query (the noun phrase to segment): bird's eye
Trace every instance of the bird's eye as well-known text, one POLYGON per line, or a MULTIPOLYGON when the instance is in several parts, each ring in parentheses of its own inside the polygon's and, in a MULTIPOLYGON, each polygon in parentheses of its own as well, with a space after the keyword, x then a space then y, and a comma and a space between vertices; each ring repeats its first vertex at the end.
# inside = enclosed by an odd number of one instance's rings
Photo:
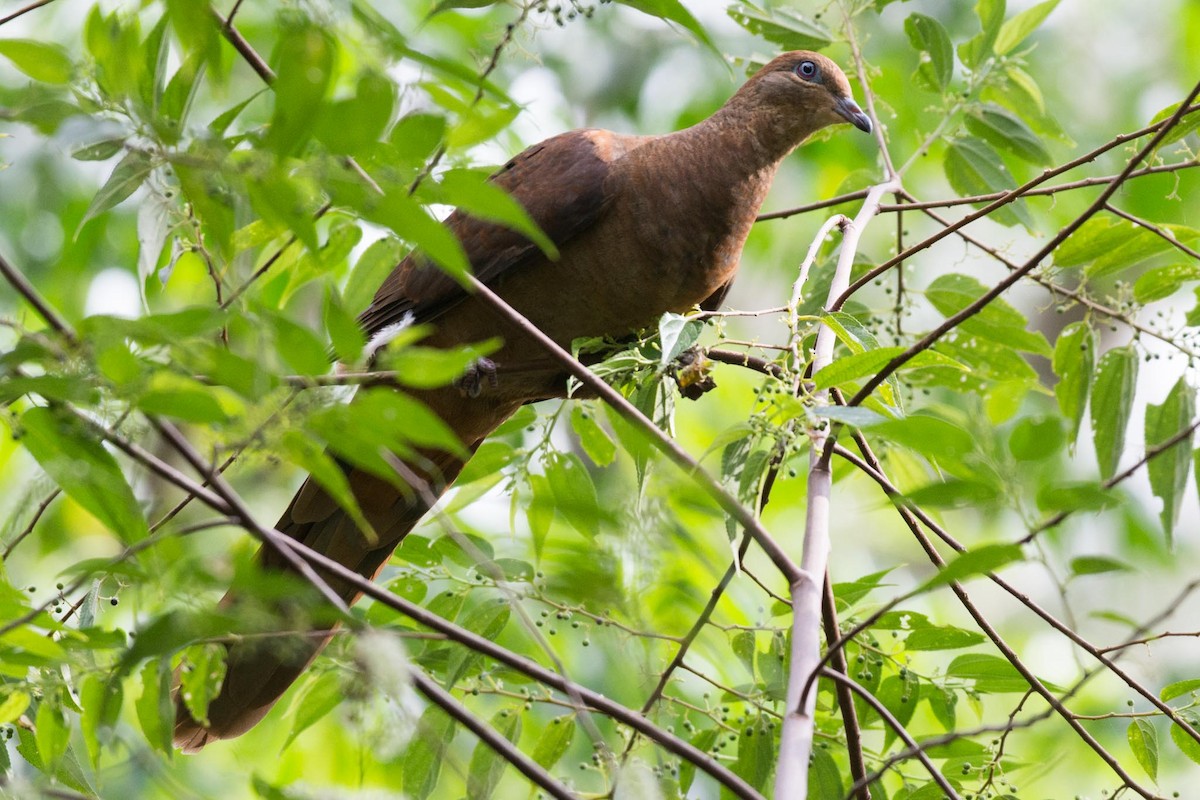
POLYGON ((818 70, 816 64, 809 60, 801 62, 796 68, 796 73, 805 80, 812 80, 817 76, 818 70))

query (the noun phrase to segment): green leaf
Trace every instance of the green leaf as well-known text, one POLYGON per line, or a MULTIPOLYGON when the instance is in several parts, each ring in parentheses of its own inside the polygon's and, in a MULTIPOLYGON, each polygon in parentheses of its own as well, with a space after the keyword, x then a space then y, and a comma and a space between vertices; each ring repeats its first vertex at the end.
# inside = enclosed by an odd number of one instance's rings
MULTIPOLYGON (((507 760, 501 756, 487 743, 481 741, 476 745, 471 758, 467 778, 467 797, 488 800, 493 794, 508 764, 507 760)), ((514 742, 519 738, 521 729, 521 715, 512 709, 503 709, 491 717, 490 724, 493 729, 510 742, 514 742)))
MULTIPOLYGON (((959 329, 1007 346, 1049 357, 1052 352, 1044 336, 1039 332, 1033 332, 1026 330, 1028 323, 1025 316, 1002 298, 998 297, 992 300, 975 314, 960 323, 959 329)), ((926 289, 926 297, 945 317, 950 317, 962 311, 990 290, 974 277, 958 274, 945 274, 937 277, 926 289)))
POLYGON ((400 773, 403 777, 403 787, 406 795, 416 800, 426 800, 436 787, 444 759, 444 754, 454 735, 455 722, 439 708, 431 705, 422 715, 418 723, 418 732, 409 747, 400 773))
POLYGON ((571 742, 575 740, 575 714, 564 714, 553 718, 547 726, 543 728, 536 744, 533 749, 533 760, 546 769, 553 768, 570 748, 571 742))
POLYGON ((190 668, 182 670, 180 678, 180 694, 192 718, 204 724, 208 723, 208 709, 211 702, 218 694, 226 674, 226 648, 219 644, 210 643, 194 645, 187 650, 185 658, 190 668))
MULTIPOLYGON (((1101 277, 1126 271, 1173 249, 1171 241, 1142 226, 1121 219, 1093 218, 1084 224, 1055 251, 1055 266, 1062 267, 1085 266, 1085 274, 1090 277, 1101 277)), ((1200 230, 1179 225, 1160 225, 1161 230, 1176 241, 1186 245, 1200 240, 1200 230)))
POLYGON ((293 716, 291 729, 282 749, 286 750, 301 733, 321 719, 344 701, 344 695, 341 677, 335 671, 327 671, 314 676, 300 692, 296 693, 288 712, 293 716))
POLYGON ((1071 560, 1070 567, 1072 577, 1118 572, 1131 571, 1129 565, 1118 560, 1103 556, 1080 556, 1071 560))
POLYGON ((1127 729, 1127 738, 1130 748, 1139 764, 1151 779, 1157 781, 1159 754, 1157 732, 1152 722, 1146 719, 1137 718, 1130 723, 1127 729))
MULTIPOLYGON (((1172 740, 1182 753, 1195 763, 1200 764, 1200 744, 1181 728, 1177 724, 1172 724, 1170 730, 1170 735, 1172 740)), ((1194 729, 1197 720, 1189 718, 1188 720, 1194 729)))
POLYGON ((916 75, 930 90, 941 91, 947 87, 953 76, 954 56, 951 40, 944 26, 937 19, 918 13, 913 13, 905 20, 904 27, 910 43, 922 56, 916 75))
POLYGON ((576 455, 569 453, 552 453, 543 463, 547 480, 554 495, 556 509, 579 533, 591 539, 597 534, 601 513, 594 484, 586 468, 576 455))
POLYGON ((1028 690, 1029 684, 1011 663, 1002 658, 987 654, 965 654, 955 658, 946 670, 947 677, 973 681, 975 690, 982 693, 998 693, 1023 692, 1028 690))
POLYGON ((995 147, 1005 150, 1032 164, 1043 166, 1052 164, 1052 157, 1040 139, 1024 121, 1004 108, 993 103, 973 108, 967 115, 965 121, 969 131, 995 147))
POLYGON ((911 651, 929 651, 955 649, 970 647, 983 642, 985 638, 982 634, 950 626, 938 627, 933 626, 915 630, 905 638, 905 649, 911 651))
POLYGON ((126 136, 121 136, 103 140, 79 147, 71 152, 71 158, 82 161, 105 161, 122 151, 126 141, 126 136))
POLYGON ((427 18, 432 17, 440 13, 453 9, 472 8, 482 8, 497 4, 501 0, 439 0, 433 9, 428 13, 427 18))
POLYGON ((371 301, 376 290, 401 259, 404 247, 396 237, 387 236, 372 243, 359 257, 347 281, 343 296, 343 303, 347 312, 353 315, 360 315, 371 301))
POLYGON ((1004 55, 1011 51, 1040 26, 1045 19, 1055 8, 1060 0, 1045 0, 1007 20, 1000 28, 994 43, 994 49, 997 54, 1004 55))
POLYGON ((168 755, 173 753, 172 733, 175 719, 174 708, 170 695, 171 672, 164 659, 153 659, 144 666, 141 673, 142 693, 135 702, 136 714, 146 740, 152 748, 168 755))
POLYGON ((335 291, 330 288, 326 292, 323 313, 323 320, 334 350, 339 360, 347 364, 356 364, 361 359, 366 342, 365 335, 353 316, 345 307, 335 291))
POLYGON ((312 132, 332 83, 334 62, 337 52, 337 43, 331 32, 322 26, 310 24, 291 24, 286 26, 276 46, 273 60, 277 77, 272 87, 275 97, 274 109, 266 140, 267 145, 282 155, 291 155, 298 152, 312 132))
POLYGON ((1144 304, 1169 297, 1181 288, 1184 283, 1200 279, 1200 266, 1192 263, 1178 263, 1152 269, 1139 276, 1134 286, 1134 295, 1137 302, 1144 304))
POLYGON ((960 58, 967 67, 974 70, 993 54, 995 41, 1004 20, 1006 0, 979 0, 975 7, 976 14, 980 21, 981 32, 960 46, 958 52, 960 58))
POLYGON ((646 14, 674 23, 688 31, 700 42, 715 52, 719 52, 714 44, 705 28, 699 22, 685 7, 680 0, 617 0, 622 4, 646 14))
POLYGON ((1116 221, 1103 217, 1092 217, 1067 238, 1054 252, 1055 267, 1071 267, 1085 264, 1116 250, 1136 236, 1140 229, 1125 221, 1116 221))
POLYGON ((1136 387, 1138 367, 1137 355, 1131 346, 1110 349, 1101 358, 1097 372, 1091 400, 1091 420, 1094 444, 1102 478, 1108 479, 1114 476, 1123 452, 1136 387))
POLYGON ((18 719, 28 707, 31 701, 30 694, 13 689, 5 692, 4 699, 0 701, 0 725, 6 725, 18 719))
POLYGON ((35 717, 37 747, 39 755, 49 774, 56 772, 59 764, 67 750, 70 738, 70 732, 59 693, 55 691, 44 696, 37 710, 35 717))
POLYGON ((1008 441, 1009 452, 1019 461, 1033 461, 1045 459, 1055 454, 1064 445, 1065 437, 1061 418, 1045 416, 1024 418, 1015 425, 1008 441))
POLYGON ((612 463, 616 455, 616 446, 609 434, 599 425, 592 410, 577 402, 572 409, 571 416, 571 425, 579 439, 581 447, 595 465, 602 467, 607 466, 612 463))
POLYGON ((388 141, 393 147, 392 153, 399 163, 415 166, 422 165, 437 149, 445 137, 447 125, 445 117, 438 114, 416 112, 405 115, 397 122, 388 137, 388 141))
POLYGON ((885 438, 894 443, 936 460, 956 460, 975 450, 975 439, 968 431, 946 420, 926 414, 914 414, 902 419, 888 420, 872 426, 868 430, 885 438))
MULTIPOLYGON (((828 388, 876 374, 893 359, 907 351, 906 347, 897 346, 893 347, 883 347, 841 357, 817 372, 813 377, 814 385, 820 389, 828 388)), ((948 367, 966 370, 965 366, 942 353, 932 350, 925 350, 916 355, 899 368, 905 370, 929 367, 948 367)))
POLYGON ((441 201, 461 208, 473 217, 501 224, 522 234, 536 245, 551 260, 558 259, 558 250, 556 246, 529 215, 521 204, 497 185, 489 180, 487 174, 476 170, 456 169, 443 174, 438 185, 441 195, 441 201))
POLYGON ((236 409, 237 403, 227 390, 205 385, 189 377, 174 373, 162 371, 154 373, 146 391, 136 398, 137 407, 146 413, 166 416, 201 424, 212 424, 224 422, 231 418, 231 409, 236 409))
POLYGON ((84 678, 80 691, 81 719, 81 730, 92 768, 98 767, 101 748, 111 740, 118 721, 122 703, 123 689, 122 682, 115 677, 106 678, 96 673, 91 673, 84 678))
POLYGON ((1081 421, 1084 413, 1093 375, 1095 354, 1095 337, 1089 323, 1082 321, 1069 324, 1061 332, 1055 344, 1053 359, 1053 370, 1059 378, 1054 390, 1058 405, 1063 415, 1069 421, 1068 438, 1071 448, 1075 446, 1081 421))
POLYGON ((378 141, 382 136, 391 120, 397 97, 397 86, 391 79, 374 71, 368 71, 359 78, 353 97, 336 101, 322 108, 322 114, 316 125, 315 135, 331 152, 353 154, 378 141))
POLYGON ((673 363, 678 356, 691 347, 699 337, 703 329, 703 323, 697 319, 689 319, 679 314, 667 313, 660 318, 659 323, 660 344, 662 353, 660 366, 664 368, 673 363))
POLYGON ((1186 680, 1174 682, 1164 687, 1160 692, 1160 699, 1165 702, 1187 694, 1190 694, 1200 689, 1200 679, 1190 679, 1186 680))
POLYGON ((833 36, 829 30, 820 24, 786 8, 772 8, 762 9, 748 5, 735 5, 728 8, 727 13, 739 25, 752 34, 759 36, 779 46, 784 50, 822 50, 831 43, 833 36))
POLYGON ((446 227, 429 215, 425 208, 402 191, 390 191, 383 197, 366 193, 362 187, 341 183, 333 187, 336 201, 354 208, 368 220, 391 229, 397 235, 420 249, 421 253, 457 280, 463 281, 470 269, 468 260, 458 239, 446 227))
POLYGON ((155 167, 153 160, 145 152, 134 150, 128 153, 116 166, 105 183, 94 197, 79 224, 79 228, 92 219, 114 207, 127 198, 143 184, 155 167))
POLYGON ((139 506, 115 459, 78 419, 66 412, 56 412, 44 407, 30 408, 21 418, 22 443, 46 473, 74 500, 125 542, 136 542, 148 535, 148 528, 139 506))
POLYGON ((276 350, 289 368, 301 375, 320 375, 329 371, 330 366, 325 347, 320 338, 310 329, 281 316, 274 315, 269 318, 275 334, 276 350))
MULTIPOLYGON (((1164 137, 1158 145, 1159 149, 1178 141, 1200 128, 1200 110, 1186 113, 1181 119, 1164 137)), ((1176 103, 1162 110, 1153 117, 1151 124, 1157 123, 1173 116, 1178 110, 1180 104, 1176 103)))
MULTIPOLYGON (((944 170, 951 187, 962 196, 973 196, 1007 191, 1016 187, 1016 182, 998 154, 984 141, 971 137, 963 137, 952 140, 947 147, 944 158, 944 170)), ((1028 228, 1033 228, 1033 221, 1022 200, 1018 199, 993 211, 991 218, 1005 225, 1021 224, 1028 228)))
POLYGON ((65 84, 70 82, 73 70, 73 65, 66 51, 58 45, 40 41, 13 39, 2 39, 0 43, 0 55, 8 59, 22 72, 37 81, 54 84, 65 84))
POLYGON ((841 770, 831 754, 825 748, 815 748, 812 753, 808 769, 808 780, 811 800, 835 800, 846 796, 841 770))
POLYGON ((737 743, 737 757, 733 767, 733 771, 758 790, 764 790, 775 765, 775 756, 774 737, 765 731, 760 722, 751 718, 746 729, 742 731, 737 743))
POLYGON ((377 538, 374 530, 363 514, 343 470, 333 458, 316 442, 299 430, 288 430, 279 441, 288 460, 302 467, 350 516, 361 531, 372 540, 377 538))
MULTIPOLYGON (((1174 528, 1178 519, 1182 499, 1187 487, 1188 472, 1191 467, 1193 433, 1188 433, 1183 439, 1149 461, 1147 468, 1152 491, 1163 503, 1160 516, 1168 543, 1172 541, 1174 528)), ((1195 424, 1196 403, 1195 390, 1188 385, 1185 378, 1181 376, 1161 405, 1147 404, 1145 416, 1145 439, 1147 450, 1153 449, 1195 424)))
POLYGON ((1044 485, 1038 491, 1036 500, 1039 509, 1046 513, 1062 511, 1072 512, 1084 510, 1098 511, 1114 507, 1120 503, 1120 496, 1098 483, 1086 482, 1071 482, 1044 485))
POLYGON ((1024 560, 1024 555, 1019 544, 991 544, 980 546, 959 554, 934 576, 919 587, 916 591, 922 593, 938 587, 979 575, 993 572, 1011 562, 1024 560))

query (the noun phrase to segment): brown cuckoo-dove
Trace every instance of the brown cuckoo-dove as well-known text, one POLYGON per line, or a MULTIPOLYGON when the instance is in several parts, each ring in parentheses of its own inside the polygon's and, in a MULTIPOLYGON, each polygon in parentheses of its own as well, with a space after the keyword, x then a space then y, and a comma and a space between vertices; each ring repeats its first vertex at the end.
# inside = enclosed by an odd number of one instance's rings
MULTIPOLYGON (((822 55, 798 50, 778 56, 755 74, 711 117, 687 129, 666 135, 635 136, 594 129, 569 131, 531 147, 506 163, 492 179, 519 202, 559 250, 555 260, 514 230, 455 211, 445 222, 461 241, 476 276, 557 342, 567 347, 576 337, 622 336, 654 322, 661 314, 719 305, 737 270, 742 247, 782 159, 813 132, 843 121, 869 132, 872 124, 853 100, 847 79, 837 65, 822 55)), ((412 393, 446 422, 469 452, 525 403, 565 394, 566 374, 532 341, 428 261, 409 255, 385 280, 359 322, 376 343, 407 323, 428 323, 434 331, 421 343, 443 348, 501 336, 504 345, 491 356, 499 373, 470 392, 460 386, 412 393)), ((346 465, 347 477, 378 538, 372 542, 312 478, 305 482, 278 523, 276 529, 371 579, 426 510, 430 492, 403 491, 367 472, 346 465)), ((193 752, 213 740, 238 736, 259 721, 325 645, 331 633, 245 640, 230 647, 225 685, 209 707, 207 726, 194 720, 177 697, 176 745, 193 752)), ((429 451, 405 469, 439 493, 457 477, 463 465, 461 456, 429 451)), ((277 553, 264 549, 259 559, 266 568, 285 569, 277 553)), ((358 598, 356 589, 330 581, 348 603, 358 598)))

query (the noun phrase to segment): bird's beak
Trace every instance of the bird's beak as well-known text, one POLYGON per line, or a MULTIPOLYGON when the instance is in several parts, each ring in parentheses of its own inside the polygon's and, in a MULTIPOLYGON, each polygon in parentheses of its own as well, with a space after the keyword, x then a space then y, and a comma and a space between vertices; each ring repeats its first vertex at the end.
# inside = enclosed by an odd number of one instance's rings
POLYGON ((866 133, 870 133, 872 129, 872 124, 870 119, 855 102, 851 97, 847 96, 839 99, 835 105, 835 111, 856 127, 866 133))

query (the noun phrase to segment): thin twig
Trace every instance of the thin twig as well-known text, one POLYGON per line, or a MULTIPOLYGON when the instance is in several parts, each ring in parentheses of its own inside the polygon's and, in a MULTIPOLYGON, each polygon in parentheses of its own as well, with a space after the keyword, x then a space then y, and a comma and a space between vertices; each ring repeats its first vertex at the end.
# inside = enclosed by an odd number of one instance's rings
POLYGON ((0 562, 6 561, 14 550, 27 536, 31 534, 45 512, 51 504, 61 493, 61 488, 55 487, 39 504, 30 520, 18 535, 11 540, 0 556, 0 562))
POLYGON ((474 734, 497 754, 551 796, 563 800, 578 800, 578 796, 497 731, 470 711, 451 694, 422 672, 413 669, 411 678, 415 687, 432 702, 474 734))
POLYGON ((35 0, 35 1, 7 15, 0 19, 0 25, 3 25, 24 15, 25 14, 51 3, 54 0, 35 0))
POLYGON ((846 687, 864 700, 896 733, 905 744, 914 749, 914 753, 947 798, 962 800, 954 788, 907 731, 882 702, 855 681, 845 675, 830 669, 822 669, 822 675, 846 687))

